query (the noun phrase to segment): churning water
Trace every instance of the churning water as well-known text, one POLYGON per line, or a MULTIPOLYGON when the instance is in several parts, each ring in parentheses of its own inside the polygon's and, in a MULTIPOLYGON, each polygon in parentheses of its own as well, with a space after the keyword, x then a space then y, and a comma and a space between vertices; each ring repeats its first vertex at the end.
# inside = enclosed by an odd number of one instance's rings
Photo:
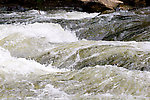
POLYGON ((0 99, 5 100, 104 100, 145 100, 150 100, 150 33, 150 8, 144 8, 131 11, 120 11, 108 14, 99 15, 99 13, 87 13, 74 11, 70 12, 62 10, 50 11, 41 11, 40 15, 37 10, 32 10, 24 12, 11 12, 1 11, 0 16, 0 99))

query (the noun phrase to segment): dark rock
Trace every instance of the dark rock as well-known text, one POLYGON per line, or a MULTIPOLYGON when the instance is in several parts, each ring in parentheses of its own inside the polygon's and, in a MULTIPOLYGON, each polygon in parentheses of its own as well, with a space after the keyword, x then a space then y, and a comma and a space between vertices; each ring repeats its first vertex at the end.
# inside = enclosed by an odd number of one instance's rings
POLYGON ((71 7, 76 10, 84 11, 89 12, 101 12, 105 11, 109 9, 113 9, 117 7, 118 4, 123 2, 124 4, 120 7, 123 9, 127 9, 126 10, 139 7, 143 7, 148 6, 150 5, 149 0, 120 0, 0 0, 0 9, 4 9, 12 11, 14 10, 23 11, 27 10, 24 8, 34 9, 47 10, 56 8, 67 7, 71 7), (101 3, 98 1, 107 1, 105 2, 101 2, 101 3), (117 3, 115 3, 111 1, 115 1, 117 3), (85 3, 84 1, 89 1, 85 3), (106 3, 109 2, 108 4, 106 3), (123 1, 121 2, 119 1, 123 1), (125 6, 126 5, 128 6, 125 6))
POLYGON ((129 5, 135 7, 145 7, 146 5, 146 0, 120 0, 123 1, 125 5, 129 5))
POLYGON ((83 2, 88 3, 86 2, 91 2, 100 3, 100 4, 105 6, 106 8, 113 9, 117 7, 118 5, 124 3, 122 1, 116 0, 80 0, 83 2))
POLYGON ((23 7, 19 5, 13 4, 5 6, 0 6, 0 10, 3 11, 19 11, 19 12, 28 10, 28 9, 23 7))
POLYGON ((91 2, 84 4, 82 6, 83 11, 91 13, 89 12, 102 12, 106 10, 110 10, 110 9, 99 3, 91 2))

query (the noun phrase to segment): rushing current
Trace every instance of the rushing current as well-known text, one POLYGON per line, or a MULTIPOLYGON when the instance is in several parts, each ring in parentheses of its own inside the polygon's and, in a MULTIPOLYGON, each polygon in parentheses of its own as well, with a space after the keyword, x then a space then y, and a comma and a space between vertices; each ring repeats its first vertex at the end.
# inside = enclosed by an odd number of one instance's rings
POLYGON ((150 8, 149 7, 128 11, 118 11, 106 14, 94 13, 89 13, 73 11, 57 10, 43 11, 31 10, 23 12, 16 12, 0 11, 0 99, 3 100, 149 100, 150 98, 150 8))

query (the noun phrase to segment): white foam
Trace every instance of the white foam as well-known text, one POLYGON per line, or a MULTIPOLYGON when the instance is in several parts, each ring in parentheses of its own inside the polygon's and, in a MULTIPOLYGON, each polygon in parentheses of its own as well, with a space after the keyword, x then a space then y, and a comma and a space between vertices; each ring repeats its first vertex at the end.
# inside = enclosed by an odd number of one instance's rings
POLYGON ((53 67, 49 65, 48 67, 45 67, 45 65, 42 65, 32 60, 27 60, 23 58, 19 58, 11 57, 10 53, 6 50, 0 47, 0 75, 2 75, 6 77, 4 78, 10 77, 11 74, 12 78, 14 75, 14 78, 19 75, 21 75, 26 76, 31 74, 36 75, 44 75, 50 73, 57 72, 61 72, 66 70, 64 70, 58 69, 53 67))
POLYGON ((34 19, 36 20, 43 19, 41 20, 48 19, 59 19, 74 20, 78 20, 86 18, 92 18, 98 15, 100 13, 89 13, 76 11, 72 11, 68 12, 64 10, 50 11, 46 11, 32 10, 28 10, 30 11, 22 12, 15 12, 7 14, 3 14, 3 16, 8 17, 18 17, 22 18, 22 16, 27 16, 34 20, 34 19))
POLYGON ((21 25, 0 25, 0 39, 2 39, 6 37, 11 34, 20 34, 31 37, 35 37, 39 38, 41 37, 45 38, 50 42, 74 42, 78 40, 74 33, 71 32, 67 30, 64 30, 59 24, 49 23, 33 23, 35 24, 21 25))
POLYGON ((119 46, 123 46, 130 47, 134 49, 139 51, 150 52, 150 42, 143 42, 129 41, 123 42, 125 41, 100 41, 102 40, 98 41, 91 41, 83 40, 78 42, 88 44, 87 46, 100 45, 106 45, 119 46))
MULTIPOLYGON (((11 57, 10 53, 6 50, 0 47, 0 85, 7 84, 15 84, 15 82, 19 83, 22 86, 21 82, 29 83, 31 84, 33 83, 27 80, 30 80, 30 76, 31 78, 35 78, 35 77, 48 74, 53 73, 65 71, 65 70, 58 69, 54 68, 51 66, 50 65, 47 67, 36 62, 31 60, 27 60, 23 58, 19 58, 11 57)), ((51 98, 55 99, 55 98, 63 100, 69 100, 68 97, 68 96, 65 92, 61 91, 58 89, 54 88, 51 84, 48 84, 44 87, 46 88, 39 89, 37 90, 33 88, 35 87, 28 89, 34 91, 34 93, 36 93, 39 95, 36 97, 26 97, 26 100, 30 100, 47 99, 51 99, 51 98)), ((17 92, 22 90, 19 90, 17 87, 17 83, 14 88, 16 89, 15 92, 17 94, 17 92)), ((8 99, 8 97, 6 98, 2 96, 2 99, 8 99)), ((13 93, 9 94, 5 94, 8 95, 13 95, 13 93)), ((2 90, 6 88, 4 87, 3 87, 2 90)), ((19 97, 16 98, 22 98, 17 95, 19 97)), ((24 92, 26 88, 24 90, 23 89, 24 92)), ((15 98, 13 98, 13 99, 17 99, 15 98)), ((26 94, 21 94, 24 95, 26 94)))
POLYGON ((75 11, 69 12, 63 11, 53 14, 47 14, 43 13, 43 10, 42 12, 42 16, 39 18, 44 18, 49 19, 47 18, 52 19, 61 19, 74 20, 78 20, 86 18, 92 18, 98 15, 100 13, 93 13, 79 12, 75 11))
POLYGON ((55 87, 50 84, 47 84, 45 87, 45 88, 35 91, 39 94, 37 97, 34 98, 34 97, 29 98, 31 97, 28 98, 27 96, 27 99, 36 100, 40 100, 38 99, 43 100, 41 99, 50 100, 70 100, 69 97, 69 95, 64 92, 59 90, 60 89, 53 88, 55 87))

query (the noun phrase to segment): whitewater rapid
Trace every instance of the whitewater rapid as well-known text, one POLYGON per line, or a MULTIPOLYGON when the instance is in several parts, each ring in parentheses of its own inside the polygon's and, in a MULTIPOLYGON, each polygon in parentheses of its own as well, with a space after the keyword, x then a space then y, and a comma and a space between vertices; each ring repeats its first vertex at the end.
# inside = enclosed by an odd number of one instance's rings
POLYGON ((0 38, 1 39, 7 37, 9 35, 17 34, 15 35, 21 35, 25 37, 36 38, 34 37, 39 38, 44 38, 48 40, 46 41, 53 42, 74 42, 78 40, 76 36, 75 37, 75 33, 71 33, 70 31, 66 30, 63 29, 59 24, 47 23, 33 23, 35 24, 21 25, 1 25, 0 27, 2 35, 1 33, 0 38))
MULTIPOLYGON (((116 99, 114 100, 123 99, 127 100, 142 99, 150 99, 150 74, 149 70, 150 48, 150 41, 139 42, 131 41, 126 42, 122 41, 96 41, 92 40, 80 39, 75 32, 68 28, 64 28, 61 24, 57 23, 49 22, 44 22, 52 19, 55 20, 63 20, 68 21, 75 20, 79 21, 84 19, 89 21, 91 19, 96 17, 99 13, 92 13, 90 14, 82 12, 72 11, 74 12, 58 11, 53 13, 49 12, 41 11, 40 15, 37 10, 32 10, 25 12, 15 12, 7 14, 3 14, 1 21, 7 23, 0 24, 0 99, 5 100, 14 100, 18 99, 31 100, 65 100, 100 99, 116 99), (12 20, 8 21, 13 15, 12 20), (16 21, 16 23, 12 22, 16 21)), ((119 15, 119 13, 114 13, 112 14, 106 14, 105 17, 109 17, 108 20, 113 19, 115 15, 119 15)))
MULTIPOLYGON (((66 69, 58 69, 57 67, 53 66, 50 65, 46 66, 37 62, 33 60, 24 58, 24 57, 31 57, 42 53, 53 48, 53 44, 63 43, 74 42, 78 41, 78 39, 75 35, 75 33, 68 30, 63 29, 59 24, 49 23, 40 23, 26 24, 22 23, 24 24, 1 24, 0 27, 0 42, 1 46, 0 49, 0 87, 1 85, 0 94, 0 98, 3 99, 21 99, 23 98, 28 100, 47 99, 54 99, 69 100, 69 96, 64 92, 58 89, 54 88, 55 87, 50 84, 46 84, 45 88, 37 90, 33 88, 35 87, 31 80, 42 75, 44 75, 56 73, 60 73, 70 71, 66 69), (30 97, 26 96, 26 90, 22 90, 25 92, 21 92, 24 85, 19 89, 17 85, 18 83, 21 84, 25 82, 27 84, 31 84, 31 89, 30 87, 29 95, 33 93, 38 95, 35 97, 34 95, 30 97), (9 91, 13 91, 13 89, 6 89, 10 86, 5 84, 10 84, 15 85, 16 89, 13 93, 9 91), (9 92, 9 94, 6 93, 9 92)), ((85 17, 91 17, 91 16, 85 13, 84 16, 80 16, 84 13, 72 12, 61 12, 61 14, 46 14, 45 12, 41 11, 42 15, 38 15, 38 11, 34 10, 28 11, 28 15, 37 17, 47 19, 58 19, 62 18, 67 19, 80 19, 85 17)), ((21 16, 22 13, 18 13, 13 12, 15 13, 6 14, 5 13, 3 17, 7 18, 11 18, 13 16, 21 16)))

